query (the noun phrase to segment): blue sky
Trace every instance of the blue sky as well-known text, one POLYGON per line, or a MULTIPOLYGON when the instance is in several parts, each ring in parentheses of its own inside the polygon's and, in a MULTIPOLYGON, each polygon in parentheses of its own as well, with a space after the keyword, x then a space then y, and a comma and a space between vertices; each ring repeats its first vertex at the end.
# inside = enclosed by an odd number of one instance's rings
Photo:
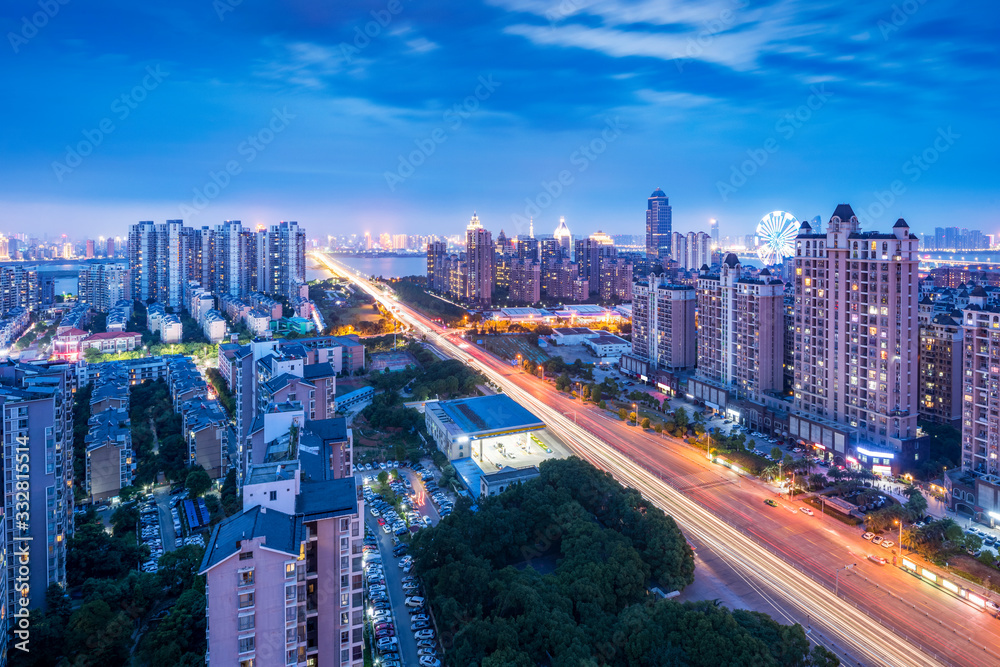
POLYGON ((573 232, 643 233, 646 198, 658 186, 672 198, 675 231, 706 229, 708 218, 719 218, 723 234, 749 234, 762 214, 777 209, 828 219, 837 203, 850 202, 869 229, 886 228, 903 215, 917 233, 952 224, 1000 234, 998 171, 997 3, 918 0, 887 2, 708 0, 704 1, 474 0, 450 3, 414 0, 313 1, 175 0, 170 3, 65 0, 4 3, 0 78, 7 97, 0 110, 0 230, 117 236, 136 220, 182 218, 194 226, 241 218, 247 225, 295 218, 316 234, 361 232, 456 233, 475 210, 493 233, 526 231, 520 221, 534 213, 538 230, 548 232, 563 215, 573 232))

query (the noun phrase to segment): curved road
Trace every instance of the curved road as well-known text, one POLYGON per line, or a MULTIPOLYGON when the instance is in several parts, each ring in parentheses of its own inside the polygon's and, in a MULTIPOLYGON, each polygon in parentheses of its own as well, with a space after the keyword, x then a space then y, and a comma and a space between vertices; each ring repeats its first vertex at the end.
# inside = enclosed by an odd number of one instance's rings
POLYGON ((455 337, 456 331, 443 329, 327 257, 317 253, 316 258, 334 272, 349 276, 447 355, 462 360, 494 380, 507 394, 534 412, 580 456, 634 488, 678 521, 686 533, 724 558, 731 567, 773 605, 775 616, 784 622, 807 622, 812 639, 838 653, 845 662, 910 666, 942 664, 967 665, 1000 664, 1000 624, 996 619, 892 566, 879 566, 865 559, 869 552, 888 557, 890 553, 861 539, 861 531, 818 513, 813 518, 796 510, 801 504, 780 500, 778 509, 765 506, 762 500, 774 494, 754 482, 743 483, 733 471, 711 464, 687 445, 636 428, 554 390, 552 386, 455 337))

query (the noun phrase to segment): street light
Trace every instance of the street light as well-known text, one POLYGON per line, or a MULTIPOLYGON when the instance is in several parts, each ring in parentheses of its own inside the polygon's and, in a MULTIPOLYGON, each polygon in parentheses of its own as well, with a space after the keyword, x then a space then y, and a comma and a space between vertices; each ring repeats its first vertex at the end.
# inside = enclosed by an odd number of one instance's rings
POLYGON ((900 520, 894 520, 894 524, 897 524, 899 527, 899 535, 897 545, 897 552, 901 557, 902 553, 902 534, 903 522, 900 520))
POLYGON ((857 562, 852 564, 848 564, 843 567, 836 570, 836 578, 835 595, 839 596, 839 574, 841 570, 845 570, 852 569, 857 566, 857 562))
POLYGON ((634 419, 636 427, 638 427, 638 415, 636 402, 632 404, 633 410, 633 414, 635 415, 635 419, 634 419))

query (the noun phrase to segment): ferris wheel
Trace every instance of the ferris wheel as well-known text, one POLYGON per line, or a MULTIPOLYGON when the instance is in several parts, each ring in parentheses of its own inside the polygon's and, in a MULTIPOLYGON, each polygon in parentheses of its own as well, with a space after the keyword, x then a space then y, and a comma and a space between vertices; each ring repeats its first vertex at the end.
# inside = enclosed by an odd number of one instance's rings
POLYGON ((756 230, 757 254, 764 264, 772 265, 781 263, 785 257, 791 257, 794 253, 794 241, 799 231, 799 223, 792 214, 782 211, 773 211, 762 218, 758 224, 756 230))

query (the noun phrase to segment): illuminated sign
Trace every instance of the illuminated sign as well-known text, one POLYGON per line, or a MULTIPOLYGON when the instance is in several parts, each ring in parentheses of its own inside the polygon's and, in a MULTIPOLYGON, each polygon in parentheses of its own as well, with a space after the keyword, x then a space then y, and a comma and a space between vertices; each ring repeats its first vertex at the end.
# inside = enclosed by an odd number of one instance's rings
POLYGON ((903 567, 911 570, 916 571, 916 565, 912 562, 909 560, 904 558, 902 562, 903 563, 903 567))
POLYGON ((943 587, 952 592, 959 595, 959 588, 954 584, 946 580, 942 579, 940 583, 943 587))
POLYGON ((937 575, 930 571, 925 568, 921 568, 921 575, 933 582, 937 582, 937 575))
POLYGON ((985 600, 981 597, 971 592, 968 592, 968 600, 974 604, 980 607, 985 607, 985 600))
POLYGON ((895 454, 889 453, 876 452, 868 450, 858 446, 857 450, 860 454, 873 457, 893 459, 895 454))

